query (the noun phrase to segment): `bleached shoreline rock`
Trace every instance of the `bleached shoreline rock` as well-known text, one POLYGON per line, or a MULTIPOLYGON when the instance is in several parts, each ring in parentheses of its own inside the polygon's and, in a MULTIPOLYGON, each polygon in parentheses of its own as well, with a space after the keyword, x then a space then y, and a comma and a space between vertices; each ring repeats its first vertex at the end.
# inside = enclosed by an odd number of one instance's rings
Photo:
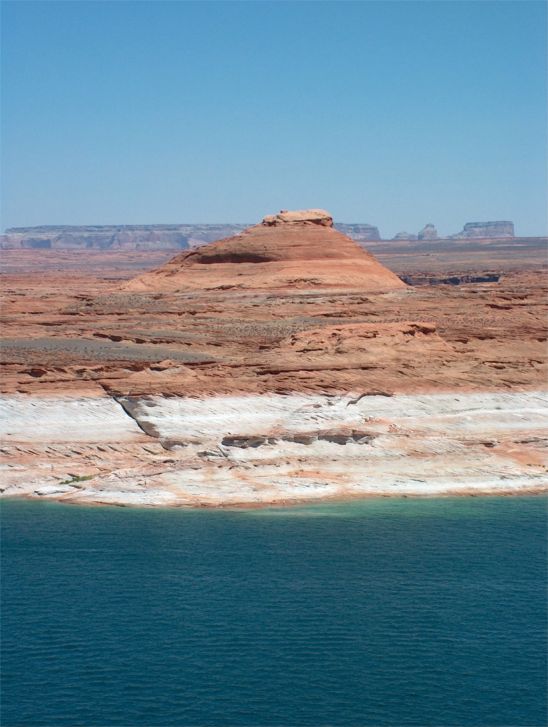
POLYGON ((39 398, 21 395, 3 398, 4 413, 2 495, 36 497, 75 502, 151 506, 212 506, 255 505, 370 496, 435 496, 453 494, 493 494, 548 491, 548 461, 545 448, 548 419, 548 393, 539 391, 408 395, 291 395, 217 396, 201 398, 163 397, 120 398, 39 398))

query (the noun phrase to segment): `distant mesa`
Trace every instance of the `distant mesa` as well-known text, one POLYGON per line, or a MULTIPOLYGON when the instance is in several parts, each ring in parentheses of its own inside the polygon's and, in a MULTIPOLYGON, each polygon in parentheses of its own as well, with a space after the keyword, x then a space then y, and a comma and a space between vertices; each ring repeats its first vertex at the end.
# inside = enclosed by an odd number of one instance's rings
POLYGON ((489 221, 485 222, 469 222, 465 224, 462 231, 451 236, 453 238, 459 239, 476 238, 512 238, 515 236, 514 225, 512 221, 489 221))
POLYGON ((393 240, 409 240, 413 241, 417 240, 417 235, 403 231, 402 231, 398 233, 393 237, 393 240))
MULTIPOLYGON (((513 221, 489 221, 487 222, 470 222, 465 224, 463 230, 458 233, 449 236, 444 239, 485 239, 514 238, 515 234, 513 221)), ((399 232, 391 239, 396 241, 401 240, 425 240, 440 240, 436 227, 431 223, 427 223, 417 235, 412 234, 405 231, 399 232)))
POLYGON ((172 224, 160 224, 156 225, 134 225, 44 226, 21 228, 9 228, 0 238, 0 249, 59 249, 82 250, 115 250, 120 251, 143 250, 181 250, 213 241, 245 229, 245 225, 227 224, 172 224))
POLYGON ((436 227, 431 223, 427 223, 419 232, 417 236, 418 240, 438 240, 438 233, 436 227))
POLYGON ((334 225, 335 229, 350 237, 354 240, 358 242, 377 241, 381 240, 381 236, 378 227, 364 223, 342 223, 336 222, 334 225))
MULTIPOLYGON (((191 249, 238 233, 249 227, 249 224, 227 223, 214 224, 101 225, 51 225, 9 228, 0 237, 0 249, 51 249, 123 251, 140 250, 146 251, 191 249)), ((363 223, 354 224, 342 223, 334 223, 335 228, 359 242, 382 239, 376 226, 363 223)))
MULTIPOLYGON (((49 225, 30 227, 9 228, 0 237, 0 249, 70 250, 131 251, 187 250, 238 234, 247 228, 249 224, 222 223, 218 224, 163 224, 141 225, 49 225)), ((304 222, 332 228, 360 243, 381 240, 379 228, 371 224, 334 222, 325 210, 305 210, 310 217, 304 221, 297 218, 301 211, 284 211, 267 217, 264 224, 274 227, 283 224, 304 222)), ((467 222, 461 231, 443 239, 480 239, 515 238, 514 225, 511 221, 467 222)), ((392 240, 438 240, 438 234, 434 224, 427 224, 418 235, 403 231, 396 234, 392 240)))
POLYGON ((334 228, 332 216, 323 209, 290 211, 284 210, 277 214, 266 216, 260 224, 250 227, 239 234, 176 256, 164 266, 135 278, 126 285, 126 291, 165 291, 169 292, 198 289, 224 290, 231 289, 313 288, 317 287, 348 288, 382 292, 404 288, 405 284, 373 256, 351 239, 334 228))

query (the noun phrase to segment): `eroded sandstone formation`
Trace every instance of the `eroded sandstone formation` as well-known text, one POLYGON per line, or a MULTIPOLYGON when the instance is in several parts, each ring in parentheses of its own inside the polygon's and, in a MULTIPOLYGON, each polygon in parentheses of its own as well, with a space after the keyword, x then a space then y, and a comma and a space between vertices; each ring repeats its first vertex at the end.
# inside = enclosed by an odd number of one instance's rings
POLYGON ((3 403, 2 421, 16 422, 16 427, 5 426, 3 449, 6 471, 3 482, 4 494, 56 499, 68 502, 150 506, 247 506, 381 495, 513 494, 543 492, 546 488, 546 460, 541 451, 547 424, 548 396, 537 392, 496 393, 388 395, 382 393, 337 395, 265 394, 260 396, 158 397, 119 398, 116 402, 92 398, 54 398, 35 407, 29 398, 13 397, 3 403))
MULTIPOLYGON (((192 248, 226 237, 236 234, 250 225, 221 222, 220 224, 191 224, 119 225, 57 226, 53 225, 9 228, 0 237, 0 249, 7 250, 13 249, 76 250, 172 250, 192 248)), ((380 234, 377 227, 364 223, 350 224, 341 222, 335 225, 336 229, 358 241, 380 240, 380 234)))
POLYGON ((438 233, 436 227, 432 223, 428 223, 418 232, 417 239, 420 240, 438 240, 438 233))
POLYGON ((207 243, 245 228, 245 225, 186 225, 107 225, 85 226, 43 226, 24 228, 9 228, 0 238, 0 249, 50 249, 61 250, 66 249, 83 250, 172 250, 183 249, 207 243))
POLYGON ((394 236, 393 240, 397 241, 400 240, 415 240, 417 239, 417 235, 403 231, 401 231, 394 236))
POLYGON ((56 251, 44 251, 53 261, 36 275, 4 275, 2 337, 3 495, 128 505, 201 506, 259 505, 367 495, 419 495, 542 492, 547 490, 546 279, 538 241, 526 246, 452 242, 449 247, 397 241, 388 255, 379 242, 384 262, 422 284, 405 286, 393 273, 330 226, 328 213, 314 211, 256 226, 241 235, 180 256, 125 287, 115 277, 131 277, 136 253, 117 263, 116 276, 108 272, 108 256, 91 268, 54 270, 66 259, 56 251))
POLYGON ((509 221, 488 221, 486 222, 469 222, 465 224, 462 231, 452 236, 457 239, 492 238, 513 238, 515 235, 513 222, 509 221))
POLYGON ((130 282, 125 289, 129 291, 180 291, 200 289, 258 289, 331 287, 340 289, 357 288, 366 291, 385 291, 403 288, 405 284, 393 273, 352 240, 334 229, 332 216, 323 210, 301 210, 266 216, 260 224, 249 228, 238 235, 178 256, 159 269, 143 275, 130 282))
POLYGON ((334 227, 340 232, 360 243, 382 240, 378 227, 369 224, 359 223, 347 223, 335 222, 334 227))
POLYGON ((262 221, 262 226, 273 226, 280 227, 293 224, 313 224, 328 227, 333 227, 333 218, 331 214, 321 209, 307 209, 294 211, 282 210, 277 214, 265 216, 262 221))

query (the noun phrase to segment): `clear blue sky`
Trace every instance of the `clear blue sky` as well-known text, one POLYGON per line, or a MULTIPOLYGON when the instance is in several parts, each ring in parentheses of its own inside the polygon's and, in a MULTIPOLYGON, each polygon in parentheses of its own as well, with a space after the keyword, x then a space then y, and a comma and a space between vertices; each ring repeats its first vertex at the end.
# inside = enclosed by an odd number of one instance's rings
POLYGON ((415 231, 432 221, 442 233, 457 232, 467 220, 514 219, 518 234, 546 234, 546 4, 538 1, 406 2, 3 2, 3 227, 43 224, 84 224, 254 221, 281 208, 325 207, 340 221, 374 223, 388 237, 400 230, 415 231))

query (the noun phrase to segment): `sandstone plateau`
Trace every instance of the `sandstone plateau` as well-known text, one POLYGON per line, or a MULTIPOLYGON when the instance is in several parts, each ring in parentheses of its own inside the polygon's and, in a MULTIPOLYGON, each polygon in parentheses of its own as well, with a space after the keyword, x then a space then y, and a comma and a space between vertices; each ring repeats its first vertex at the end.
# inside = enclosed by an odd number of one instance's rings
POLYGON ((0 238, 0 249, 35 249, 116 250, 138 250, 185 249, 195 245, 207 243, 245 227, 245 225, 183 225, 101 225, 79 226, 42 226, 23 228, 10 228, 0 238))
MULTIPOLYGON (((125 251, 153 251, 187 249, 237 234, 249 226, 245 224, 222 223, 218 224, 169 224, 147 225, 75 225, 20 227, 9 228, 0 237, 0 249, 38 250, 125 251)), ((446 239, 489 239, 514 238, 514 224, 510 221, 467 222, 459 233, 451 235, 446 239)), ((335 226, 338 231, 361 243, 381 240, 379 229, 372 224, 336 222, 335 226)), ((400 231, 393 239, 415 240, 418 235, 400 231)))
POLYGON ((463 230, 453 237, 460 238, 514 238, 514 224, 510 221, 488 221, 486 222, 470 222, 465 224, 463 230))
POLYGON ((243 232, 165 261, 156 251, 94 252, 47 250, 6 251, 3 256, 2 405, 2 494, 121 505, 216 506, 256 505, 372 495, 420 495, 540 492, 547 491, 546 428, 546 248, 537 239, 516 245, 500 241, 454 241, 447 248, 435 241, 372 243, 376 258, 334 228, 329 214, 322 210, 273 214, 243 232))
MULTIPOLYGON (((135 250, 144 251, 188 249, 239 233, 249 225, 244 224, 222 223, 220 224, 170 224, 148 225, 92 225, 16 227, 7 229, 0 237, 0 249, 82 250, 129 251, 135 250)), ((337 228, 357 241, 380 240, 380 234, 377 227, 363 223, 354 224, 338 223, 337 228)))

